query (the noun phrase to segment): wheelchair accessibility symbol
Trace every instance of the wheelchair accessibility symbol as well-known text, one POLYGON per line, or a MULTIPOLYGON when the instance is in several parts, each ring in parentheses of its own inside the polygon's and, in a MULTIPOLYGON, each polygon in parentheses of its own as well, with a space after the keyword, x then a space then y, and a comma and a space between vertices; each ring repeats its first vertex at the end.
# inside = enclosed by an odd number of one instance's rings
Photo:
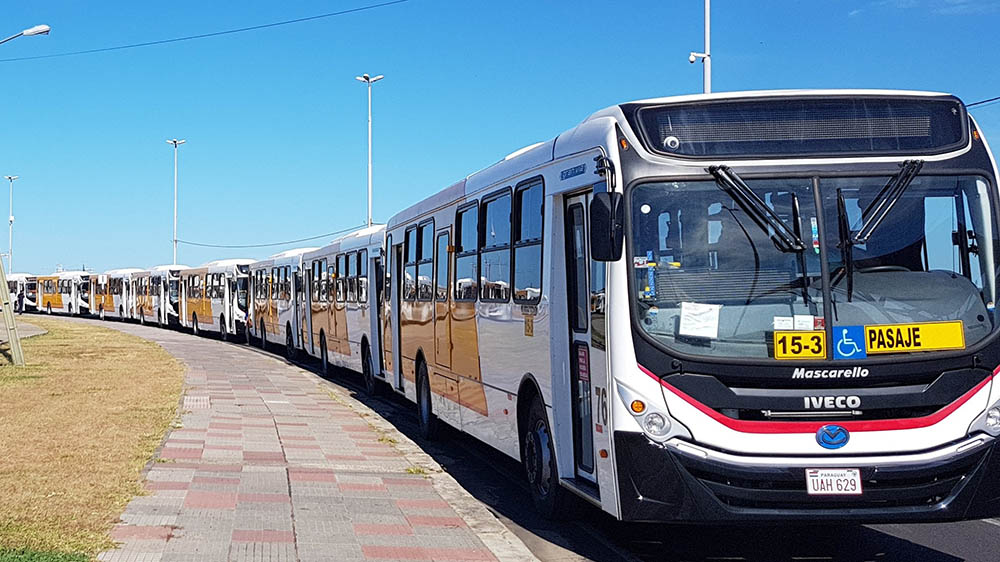
POLYGON ((864 326, 838 326, 834 328, 834 359, 863 359, 867 357, 864 339, 864 326))

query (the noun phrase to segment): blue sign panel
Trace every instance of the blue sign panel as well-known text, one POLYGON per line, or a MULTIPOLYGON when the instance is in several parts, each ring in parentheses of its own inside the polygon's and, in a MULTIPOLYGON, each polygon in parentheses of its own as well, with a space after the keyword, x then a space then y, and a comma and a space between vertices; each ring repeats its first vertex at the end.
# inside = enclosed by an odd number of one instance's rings
POLYGON ((864 335, 864 326, 835 326, 833 330, 834 348, 833 346, 834 359, 843 359, 852 360, 863 359, 867 357, 864 335))

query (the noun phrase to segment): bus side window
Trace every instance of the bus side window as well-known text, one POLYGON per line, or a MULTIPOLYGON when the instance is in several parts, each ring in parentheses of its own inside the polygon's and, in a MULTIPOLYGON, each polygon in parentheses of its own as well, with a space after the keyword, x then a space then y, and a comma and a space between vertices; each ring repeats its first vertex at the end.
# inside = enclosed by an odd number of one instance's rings
POLYGON ((450 269, 450 262, 448 249, 450 241, 449 233, 445 231, 438 235, 435 262, 436 267, 435 282, 435 300, 439 302, 444 302, 448 300, 450 269))
POLYGON ((541 178, 526 181, 518 186, 515 192, 515 209, 514 213, 515 225, 514 248, 514 302, 520 304, 536 304, 540 301, 542 270, 543 195, 543 184, 541 178))
POLYGON ((423 224, 419 228, 419 251, 416 275, 417 283, 417 300, 424 301, 431 301, 433 294, 432 286, 433 266, 433 230, 434 224, 432 220, 423 224))
POLYGON ((456 245, 454 300, 459 301, 475 301, 478 294, 479 270, 478 255, 478 220, 479 216, 478 201, 457 210, 455 239, 456 245))
POLYGON ((417 267, 418 253, 417 226, 411 226, 406 230, 405 237, 405 261, 403 287, 403 299, 409 301, 415 300, 417 293, 417 267))
POLYGON ((480 226, 481 276, 483 284, 480 288, 480 301, 505 302, 510 299, 511 219, 511 195, 508 187, 501 195, 490 200, 484 201, 482 211, 482 222, 480 226))
POLYGON ((368 299, 368 281, 367 277, 368 273, 368 254, 367 250, 361 250, 358 254, 358 301, 361 303, 366 303, 368 299))

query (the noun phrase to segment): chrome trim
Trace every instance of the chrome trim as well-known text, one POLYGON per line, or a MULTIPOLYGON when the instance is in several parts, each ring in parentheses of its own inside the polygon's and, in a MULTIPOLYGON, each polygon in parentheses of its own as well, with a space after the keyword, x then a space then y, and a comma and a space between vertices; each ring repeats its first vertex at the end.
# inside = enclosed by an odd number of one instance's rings
POLYGON ((960 442, 947 445, 935 450, 914 454, 871 456, 822 456, 800 457, 774 456, 763 457, 736 455, 715 450, 673 438, 664 445, 681 454, 733 465, 754 466, 790 466, 816 468, 826 467, 884 465, 897 465, 920 464, 948 458, 966 452, 971 449, 991 445, 996 439, 986 434, 976 434, 960 442))

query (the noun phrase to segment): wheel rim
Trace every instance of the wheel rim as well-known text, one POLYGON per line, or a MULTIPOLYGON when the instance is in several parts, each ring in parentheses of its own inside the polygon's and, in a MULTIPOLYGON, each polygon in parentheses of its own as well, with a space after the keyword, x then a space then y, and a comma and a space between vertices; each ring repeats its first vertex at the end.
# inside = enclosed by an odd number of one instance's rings
POLYGON ((548 429, 543 420, 538 420, 535 425, 525 436, 525 466, 529 482, 541 496, 546 496, 549 492, 549 488, 551 473, 551 458, 548 429))

